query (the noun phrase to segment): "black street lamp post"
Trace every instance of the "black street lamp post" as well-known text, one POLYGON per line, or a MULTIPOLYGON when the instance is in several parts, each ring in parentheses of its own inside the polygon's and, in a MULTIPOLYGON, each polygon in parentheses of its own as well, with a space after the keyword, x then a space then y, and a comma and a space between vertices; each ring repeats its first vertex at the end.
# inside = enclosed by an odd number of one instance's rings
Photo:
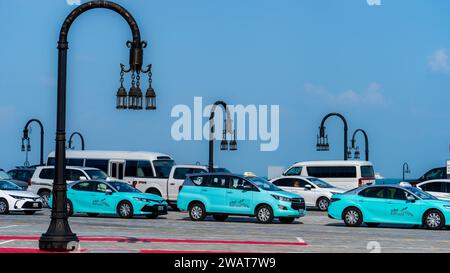
POLYGON ((369 161, 369 142, 367 133, 362 129, 357 129, 353 134, 351 142, 351 148, 354 149, 355 149, 355 159, 360 159, 360 156, 359 147, 356 147, 356 134, 359 132, 363 134, 364 135, 365 143, 365 160, 368 161, 369 161))
MULTIPOLYGON (((76 235, 71 230, 68 222, 67 207, 67 198, 66 193, 67 187, 64 174, 66 157, 65 151, 66 135, 66 84, 67 70, 68 32, 73 22, 82 14, 87 11, 100 8, 112 10, 122 16, 128 24, 132 32, 133 40, 126 43, 130 51, 129 69, 125 69, 125 66, 121 64, 120 80, 121 84, 117 94, 117 109, 132 109, 136 110, 143 109, 143 96, 140 86, 140 73, 147 73, 151 76, 151 64, 146 71, 142 71, 143 61, 143 49, 147 46, 146 42, 141 41, 140 31, 135 20, 129 12, 118 4, 107 1, 90 1, 75 8, 68 16, 65 20, 60 31, 58 45, 58 49, 57 118, 55 174, 52 193, 54 198, 52 206, 51 221, 48 229, 46 233, 42 235, 39 241, 39 247, 41 250, 54 251, 66 251, 75 250, 79 241, 76 235), (131 72, 132 84, 128 95, 123 85, 123 80, 124 74, 131 72)), ((154 91, 150 84, 146 97, 146 109, 156 109, 156 96, 154 91)), ((151 78, 148 82, 151 84, 151 78)))
POLYGON ((73 141, 72 139, 75 135, 79 136, 79 137, 81 141, 81 150, 85 150, 85 143, 84 138, 81 133, 77 132, 73 132, 69 138, 68 145, 68 149, 73 149, 72 145, 73 141))
POLYGON ((348 127, 347 122, 343 115, 342 115, 338 113, 331 113, 326 115, 323 119, 319 128, 319 134, 317 137, 317 143, 316 147, 317 151, 329 151, 328 135, 326 134, 325 129, 326 131, 325 123, 327 119, 333 116, 337 116, 338 117, 343 121, 344 125, 344 160, 348 160, 348 151, 349 153, 348 146, 348 127))
POLYGON ((236 135, 236 131, 232 129, 232 122, 231 115, 228 108, 226 103, 222 101, 216 101, 212 107, 210 116, 209 121, 210 126, 209 135, 209 158, 208 169, 210 173, 214 172, 214 134, 215 128, 214 123, 215 111, 217 108, 217 106, 222 106, 226 113, 226 117, 224 119, 224 125, 221 144, 220 145, 220 150, 225 150, 236 151, 237 149, 236 135), (232 139, 229 144, 226 138, 227 133, 232 134, 232 139))
MULTIPOLYGON (((29 134, 29 128, 30 124, 34 122, 38 124, 40 127, 40 165, 44 165, 44 129, 43 125, 41 121, 37 119, 30 119, 26 124, 23 130, 23 134, 22 141, 21 149, 24 153, 25 150, 27 153, 31 151, 31 148, 29 134)), ((28 164, 28 158, 25 163, 25 165, 28 164)))
POLYGON ((405 174, 407 174, 411 173, 410 170, 409 165, 406 161, 403 165, 403 172, 402 181, 405 181, 405 174))

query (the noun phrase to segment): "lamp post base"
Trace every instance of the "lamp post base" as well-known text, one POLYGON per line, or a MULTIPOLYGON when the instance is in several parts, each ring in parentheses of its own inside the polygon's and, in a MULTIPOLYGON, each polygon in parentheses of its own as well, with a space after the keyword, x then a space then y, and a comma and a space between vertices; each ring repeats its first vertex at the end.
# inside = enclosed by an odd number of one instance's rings
POLYGON ((39 249, 44 251, 65 252, 71 251, 75 251, 79 249, 79 240, 75 234, 63 235, 64 236, 46 234, 42 234, 42 235, 39 241, 39 249))

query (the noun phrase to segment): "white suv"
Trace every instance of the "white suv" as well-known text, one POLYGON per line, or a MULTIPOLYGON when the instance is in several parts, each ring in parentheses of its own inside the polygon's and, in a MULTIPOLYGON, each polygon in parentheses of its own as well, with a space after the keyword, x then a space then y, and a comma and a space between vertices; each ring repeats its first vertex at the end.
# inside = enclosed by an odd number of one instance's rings
MULTIPOLYGON (((43 166, 41 167, 37 167, 31 179, 31 184, 27 190, 38 195, 42 198, 44 207, 48 207, 48 200, 50 196, 52 190, 54 178, 54 166, 43 166)), ((95 168, 82 167, 66 166, 66 173, 65 175, 67 183, 80 180, 104 180, 108 179, 107 173, 95 168)))

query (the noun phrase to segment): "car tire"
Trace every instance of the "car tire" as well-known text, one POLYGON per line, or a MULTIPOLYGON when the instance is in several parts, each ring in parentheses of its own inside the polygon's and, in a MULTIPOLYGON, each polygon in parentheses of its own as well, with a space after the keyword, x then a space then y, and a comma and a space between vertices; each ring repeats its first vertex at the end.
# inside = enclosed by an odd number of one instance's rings
POLYGON ((379 226, 381 224, 379 223, 366 223, 367 226, 371 228, 375 228, 379 226))
POLYGON ((24 214, 27 215, 34 215, 36 211, 24 211, 24 214))
POLYGON ((189 206, 189 214, 190 218, 194 221, 201 221, 205 219, 207 214, 205 208, 203 204, 199 202, 195 202, 189 206))
POLYGON ((225 221, 228 217, 228 215, 218 214, 214 215, 213 214, 213 218, 217 221, 221 222, 225 221))
POLYGON ((269 224, 273 222, 274 217, 272 208, 268 205, 260 205, 256 210, 256 217, 258 222, 262 224, 269 224))
POLYGON ((66 206, 67 211, 67 215, 70 217, 72 216, 74 212, 73 208, 73 204, 72 204, 71 200, 67 200, 67 206, 66 204, 67 208, 66 206))
POLYGON ((438 210, 433 209, 424 213, 423 218, 423 225, 428 229, 433 230, 437 230, 442 229, 445 225, 445 219, 443 214, 438 210))
POLYGON ((0 214, 9 214, 9 207, 8 203, 6 199, 0 199, 0 214))
POLYGON ((295 218, 293 217, 283 217, 279 218, 279 221, 283 224, 290 224, 294 222, 295 218))
POLYGON ((343 213, 343 217, 342 217, 346 226, 353 227, 358 227, 362 225, 363 221, 363 217, 362 213, 358 208, 354 207, 348 207, 343 213))
POLYGON ((100 214, 98 213, 88 213, 86 214, 90 217, 96 217, 100 214))
POLYGON ((317 205, 316 203, 317 208, 321 211, 328 211, 329 203, 330 205, 330 200, 328 198, 324 197, 320 197, 317 201, 317 205))
POLYGON ((117 214, 122 218, 132 218, 133 216, 133 207, 131 203, 127 201, 123 201, 119 203, 117 207, 117 214))
POLYGON ((155 219, 160 215, 154 214, 146 214, 145 216, 149 219, 155 219))
POLYGON ((37 194, 41 197, 43 204, 43 208, 49 208, 49 204, 48 203, 50 196, 51 192, 47 190, 45 190, 40 192, 37 194))

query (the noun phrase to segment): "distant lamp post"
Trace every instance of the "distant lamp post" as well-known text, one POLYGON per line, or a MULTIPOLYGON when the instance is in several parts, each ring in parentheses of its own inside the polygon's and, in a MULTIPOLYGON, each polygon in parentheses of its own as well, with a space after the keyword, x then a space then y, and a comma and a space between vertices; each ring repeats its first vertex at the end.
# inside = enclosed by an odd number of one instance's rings
POLYGON ((325 131, 326 131, 325 123, 327 119, 333 116, 337 116, 338 117, 343 121, 344 127, 344 160, 348 160, 349 155, 348 152, 349 152, 348 147, 348 127, 347 122, 343 115, 342 115, 338 113, 331 113, 326 115, 323 119, 319 128, 319 134, 317 137, 317 143, 316 147, 317 151, 329 151, 330 146, 328 142, 328 136, 325 131))
POLYGON ((215 127, 214 122, 215 112, 218 106, 222 106, 225 112, 224 124, 224 128, 222 134, 222 139, 220 145, 220 150, 224 151, 226 150, 235 151, 237 150, 236 131, 232 129, 232 122, 231 115, 228 108, 226 103, 222 101, 216 101, 212 107, 210 116, 209 121, 210 126, 209 143, 209 158, 208 169, 210 173, 214 172, 214 137, 215 127), (227 138, 227 134, 232 134, 232 139, 229 144, 227 138))
MULTIPOLYGON (((68 251, 75 250, 79 241, 77 236, 71 230, 68 222, 67 207, 67 188, 65 176, 66 162, 65 146, 66 138, 66 89, 67 67, 68 36, 69 30, 73 22, 82 14, 87 11, 100 8, 111 10, 123 17, 130 27, 132 34, 132 41, 127 41, 127 46, 130 50, 129 59, 129 67, 127 70, 123 64, 120 65, 120 86, 116 95, 117 99, 116 104, 116 109, 129 109, 138 110, 143 109, 143 96, 140 86, 141 73, 147 73, 151 76, 151 65, 147 66, 146 70, 142 70, 143 64, 143 50, 148 44, 141 40, 140 30, 133 16, 125 9, 121 6, 115 3, 107 1, 90 1, 75 8, 68 16, 61 27, 58 44, 58 78, 57 89, 58 93, 57 102, 57 124, 55 158, 55 175, 52 192, 53 196, 51 219, 49 227, 46 233, 42 235, 39 241, 39 249, 49 251, 68 251), (124 85, 124 77, 125 73, 131 73, 131 87, 127 95, 124 85)), ((155 99, 155 94, 149 94, 149 100, 146 99, 146 109, 156 109, 155 99)))
POLYGON ((72 146, 73 140, 72 140, 74 136, 79 136, 81 143, 81 150, 85 150, 85 143, 84 138, 81 133, 77 132, 73 132, 69 138, 68 145, 68 149, 75 149, 72 146))
POLYGON ((25 166, 29 166, 28 157, 28 152, 31 152, 31 144, 29 134, 29 127, 33 122, 38 124, 40 128, 40 165, 44 165, 44 129, 43 125, 41 121, 37 119, 30 119, 26 124, 23 130, 22 143, 21 147, 21 151, 27 153, 26 157, 25 166))
POLYGON ((365 160, 368 161, 369 161, 369 142, 367 133, 362 129, 357 129, 353 134, 351 142, 351 148, 356 150, 354 158, 356 159, 360 159, 360 153, 358 145, 357 147, 356 144, 356 137, 357 133, 361 133, 364 135, 365 143, 365 160))
POLYGON ((403 165, 403 174, 402 181, 405 181, 405 174, 410 174, 411 172, 409 166, 409 165, 406 161, 403 165))

